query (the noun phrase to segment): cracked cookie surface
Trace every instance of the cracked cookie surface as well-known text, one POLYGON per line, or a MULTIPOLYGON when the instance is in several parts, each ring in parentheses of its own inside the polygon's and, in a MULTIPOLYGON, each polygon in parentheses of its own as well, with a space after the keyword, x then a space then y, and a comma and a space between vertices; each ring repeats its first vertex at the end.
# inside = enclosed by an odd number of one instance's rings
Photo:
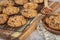
POLYGON ((37 3, 43 3, 44 0, 30 0, 30 2, 37 3))
POLYGON ((7 23, 10 27, 21 27, 21 26, 26 24, 27 21, 26 20, 23 16, 19 15, 15 15, 15 16, 10 17, 7 23))
POLYGON ((14 5, 14 1, 12 0, 0 0, 0 6, 3 6, 14 5))
POLYGON ((47 23, 49 27, 56 30, 60 30, 60 14, 56 15, 56 14, 45 18, 45 22, 47 23))
POLYGON ((33 18, 37 16, 37 12, 38 11, 29 9, 26 9, 22 10, 22 15, 25 17, 29 18, 33 18))
POLYGON ((8 15, 19 14, 17 13, 21 10, 17 7, 11 6, 9 6, 3 9, 3 13, 4 13, 8 15))
POLYGON ((2 24, 6 23, 7 19, 8 21, 8 16, 5 14, 0 14, 0 24, 2 24))
POLYGON ((15 0, 15 3, 19 5, 22 5, 28 2, 28 0, 15 0))
POLYGON ((26 5, 25 3, 23 7, 27 9, 36 9, 38 6, 38 4, 34 3, 26 3, 26 5))

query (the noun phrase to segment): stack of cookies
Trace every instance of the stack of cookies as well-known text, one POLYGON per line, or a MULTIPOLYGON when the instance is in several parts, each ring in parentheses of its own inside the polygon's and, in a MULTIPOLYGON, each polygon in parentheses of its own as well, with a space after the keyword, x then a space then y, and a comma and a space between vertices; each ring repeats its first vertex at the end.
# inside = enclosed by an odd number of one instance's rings
MULTIPOLYGON (((18 27, 20 27, 26 24, 28 20, 26 19, 30 19, 36 17, 38 14, 37 10, 39 6, 40 3, 40 6, 43 2, 43 0, 0 0, 0 25, 2 25, 7 24, 9 28, 10 27, 15 27, 13 28, 18 27)), ((40 13, 40 10, 39 11, 40 13)))

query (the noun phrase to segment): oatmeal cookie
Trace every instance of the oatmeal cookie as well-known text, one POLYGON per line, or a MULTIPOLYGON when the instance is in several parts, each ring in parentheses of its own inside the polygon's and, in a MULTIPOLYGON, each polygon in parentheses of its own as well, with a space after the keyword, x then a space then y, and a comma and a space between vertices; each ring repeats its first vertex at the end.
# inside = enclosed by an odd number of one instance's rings
POLYGON ((9 6, 15 5, 14 0, 7 0, 8 3, 6 4, 9 6))
POLYGON ((45 18, 45 20, 49 27, 56 30, 60 30, 60 14, 58 15, 55 14, 55 15, 50 16, 45 18))
POLYGON ((13 0, 0 0, 0 6, 5 6, 10 5, 14 5, 14 4, 13 0))
POLYGON ((37 11, 36 10, 28 9, 24 9, 23 11, 22 9, 22 14, 23 16, 28 18, 32 18, 36 16, 37 16, 37 11))
POLYGON ((7 20, 8 19, 8 15, 4 14, 0 14, 0 24, 4 24, 7 20))
POLYGON ((2 7, 0 7, 0 14, 2 11, 2 7))
POLYGON ((3 9, 3 13, 9 15, 18 14, 19 10, 20 12, 19 8, 13 6, 9 6, 3 9))
POLYGON ((34 3, 26 3, 26 5, 25 3, 23 7, 27 9, 36 9, 38 6, 38 4, 34 3))
POLYGON ((10 17, 7 23, 10 27, 21 27, 21 26, 26 24, 27 21, 26 20, 23 16, 19 15, 15 15, 15 16, 10 17))
POLYGON ((43 0, 30 0, 30 2, 37 3, 43 3, 43 0))
POLYGON ((23 4, 28 2, 28 0, 15 0, 15 3, 19 5, 23 5, 23 4))

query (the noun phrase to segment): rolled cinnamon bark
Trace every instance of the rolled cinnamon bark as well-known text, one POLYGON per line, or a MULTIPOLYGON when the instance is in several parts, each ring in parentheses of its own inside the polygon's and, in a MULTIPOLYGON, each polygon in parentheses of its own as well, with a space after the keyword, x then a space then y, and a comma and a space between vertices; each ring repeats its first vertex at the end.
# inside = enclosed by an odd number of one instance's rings
POLYGON ((44 8, 41 10, 42 14, 49 14, 47 13, 52 12, 52 10, 48 5, 48 0, 44 0, 44 8))

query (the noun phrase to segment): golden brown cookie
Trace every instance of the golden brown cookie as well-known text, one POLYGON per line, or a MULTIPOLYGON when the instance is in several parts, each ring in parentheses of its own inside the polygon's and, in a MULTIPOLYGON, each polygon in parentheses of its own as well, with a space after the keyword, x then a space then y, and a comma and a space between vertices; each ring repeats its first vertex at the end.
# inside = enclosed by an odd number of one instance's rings
POLYGON ((21 27, 21 26, 26 24, 27 22, 25 18, 23 16, 19 15, 15 15, 15 16, 10 17, 7 23, 10 27, 21 27))
POLYGON ((8 6, 10 6, 15 5, 14 0, 8 0, 8 6))
POLYGON ((43 3, 43 0, 30 0, 30 2, 37 3, 43 3))
POLYGON ((50 16, 45 18, 45 22, 47 23, 49 27, 56 30, 60 30, 60 14, 58 15, 55 14, 55 15, 50 16))
POLYGON ((7 21, 8 17, 6 14, 0 14, 0 24, 3 24, 7 21))
POLYGON ((15 3, 19 5, 23 5, 23 4, 28 2, 28 0, 15 0, 15 3))
POLYGON ((27 9, 36 9, 38 6, 38 4, 34 3, 26 3, 26 5, 25 3, 23 7, 27 9))
POLYGON ((19 10, 20 12, 19 8, 13 6, 9 6, 3 9, 3 13, 9 15, 18 14, 19 10))
POLYGON ((3 9, 2 8, 1 6, 0 8, 0 13, 1 13, 3 9))
POLYGON ((0 6, 3 6, 14 5, 14 4, 13 0, 0 0, 0 6))
POLYGON ((28 18, 32 18, 36 16, 37 16, 37 11, 36 10, 28 9, 24 9, 23 11, 22 9, 22 14, 23 16, 28 18))

